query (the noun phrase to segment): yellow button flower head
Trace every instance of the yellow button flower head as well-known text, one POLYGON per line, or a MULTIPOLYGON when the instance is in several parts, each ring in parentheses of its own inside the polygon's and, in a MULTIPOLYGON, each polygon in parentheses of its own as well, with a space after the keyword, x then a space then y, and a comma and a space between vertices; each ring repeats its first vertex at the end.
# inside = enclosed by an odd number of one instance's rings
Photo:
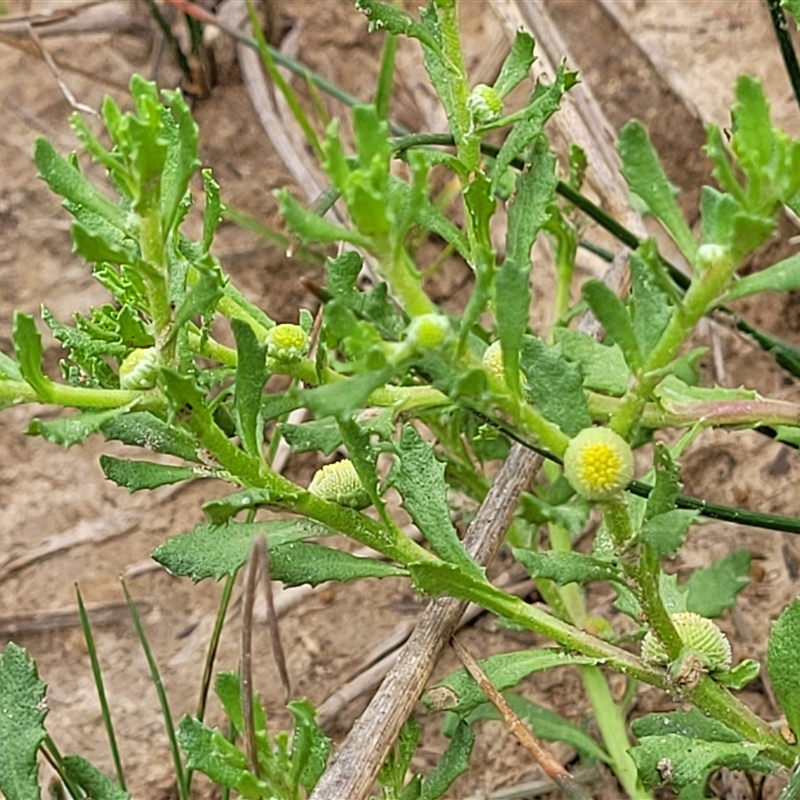
POLYGON ((485 369, 499 381, 503 382, 505 380, 504 367, 504 362, 500 340, 497 340, 490 344, 484 352, 482 359, 482 363, 485 369))
POLYGON ((343 459, 337 462, 325 465, 315 473, 308 488, 309 492, 323 499, 345 506, 356 509, 362 509, 368 507, 371 503, 370 497, 364 488, 353 464, 349 459, 343 459))
MULTIPOLYGON (((707 670, 730 670, 732 659, 731 646, 729 640, 713 621, 693 612, 681 612, 669 616, 683 645, 696 651, 707 670)), ((665 665, 670 661, 662 643, 649 631, 642 642, 641 656, 644 661, 652 664, 665 665)))
POLYGON ((299 361, 308 353, 309 347, 308 335, 299 325, 291 324, 278 324, 268 331, 265 340, 268 357, 287 363, 293 363, 299 361))
POLYGON ((624 439, 610 429, 598 427, 590 427, 579 432, 571 441, 566 450, 564 457, 564 473, 575 490, 583 497, 593 500, 607 500, 622 491, 631 482, 633 475, 633 455, 630 447, 624 439))

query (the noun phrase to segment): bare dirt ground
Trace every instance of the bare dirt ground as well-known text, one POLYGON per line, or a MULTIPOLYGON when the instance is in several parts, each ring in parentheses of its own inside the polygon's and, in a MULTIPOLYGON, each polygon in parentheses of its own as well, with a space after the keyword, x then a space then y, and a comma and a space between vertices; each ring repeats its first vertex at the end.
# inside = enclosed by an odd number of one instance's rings
MULTIPOLYGON (((194 586, 151 567, 148 554, 166 538, 199 523, 207 485, 131 496, 104 480, 96 458, 111 449, 97 440, 67 452, 22 432, 34 414, 47 419, 52 409, 23 407, 0 413, 0 646, 11 639, 30 650, 49 689, 48 727, 62 751, 79 753, 112 772, 86 652, 75 614, 74 583, 79 583, 88 606, 107 609, 95 632, 130 788, 137 798, 173 797, 170 759, 154 690, 128 615, 120 609, 120 574, 143 607, 143 621, 162 672, 174 717, 193 711, 220 587, 209 583, 194 586)), ((577 60, 576 64, 616 128, 635 115, 647 124, 690 218, 708 169, 700 154, 704 127, 683 102, 689 97, 705 119, 726 125, 735 75, 743 70, 762 77, 778 123, 797 136, 800 120, 778 53, 765 5, 754 0, 621 0, 616 21, 590 0, 547 0, 545 4, 577 60), (663 78, 673 69, 672 89, 663 78), (649 49, 649 62, 635 42, 649 49)), ((86 268, 70 251, 67 216, 36 176, 31 157, 34 136, 46 135, 62 153, 76 145, 68 125, 70 110, 47 67, 37 56, 0 43, 0 349, 9 354, 12 311, 36 313, 43 302, 62 320, 106 299, 86 268)), ((314 595, 282 618, 282 633, 296 693, 320 704, 358 668, 367 653, 398 624, 413 619, 422 606, 406 583, 387 581, 335 587, 314 595)), ((258 122, 229 43, 217 39, 217 83, 193 104, 201 132, 203 163, 213 168, 225 201, 269 224, 278 224, 272 189, 293 181, 258 122)), ((792 536, 711 522, 697 528, 674 568, 680 572, 743 546, 753 553, 753 579, 723 623, 734 643, 734 658, 764 658, 768 623, 797 593, 800 547, 792 536)), ((800 515, 800 497, 794 489, 800 470, 796 452, 751 433, 705 433, 686 459, 683 478, 690 495, 772 513, 800 515)), ((90 32, 45 39, 45 46, 63 65, 81 68, 63 74, 79 101, 97 107, 106 92, 125 105, 129 75, 138 71, 172 88, 181 78, 161 40, 143 2, 123 0, 126 30, 90 32)), ((364 100, 371 95, 381 44, 347 0, 277 0, 269 5, 273 44, 297 35, 296 53, 310 66, 364 100)), ((277 319, 294 319, 298 306, 315 307, 297 279, 315 272, 228 223, 220 229, 215 251, 242 290, 277 319)), ((538 774, 499 723, 485 723, 473 754, 471 771, 451 788, 448 798, 479 796, 538 774)), ((709 360, 709 378, 733 387, 745 383, 767 396, 798 400, 798 385, 736 334, 714 327, 725 373, 715 375, 709 360)), ((478 80, 488 80, 502 43, 490 2, 463 0, 468 66, 478 80)), ((411 45, 400 52, 395 118, 417 131, 430 119, 430 90, 425 87, 418 52, 411 45)), ((800 346, 800 324, 794 298, 773 296, 743 303, 739 311, 749 320, 800 346)), ((563 671, 538 679, 529 696, 581 723, 588 714, 576 675, 563 671)), ((481 656, 534 643, 532 635, 505 632, 483 617, 469 630, 466 641, 481 656)), ((260 641, 256 683, 276 726, 286 725, 280 687, 264 638, 260 641)), ((415 766, 430 769, 443 745, 438 722, 419 709, 426 730, 415 766)), ((463 273, 455 269, 432 284, 431 291, 454 308, 464 301, 463 273)), ((74 4, 66 0, 5 0, 8 15, 46 14, 74 4)), ((236 668, 240 621, 233 614, 222 640, 219 668, 236 668)), ((759 679, 742 695, 770 721, 779 715, 767 685, 759 679)), ((360 699, 329 725, 329 734, 340 741, 365 703, 360 699)), ((633 712, 670 707, 663 695, 647 689, 635 700, 633 712)), ((46 339, 46 368, 57 375, 58 344, 46 339)), ((306 459, 289 465, 291 476, 306 480, 314 465, 306 459)), ((597 797, 618 797, 611 781, 601 777, 592 790, 597 797)), ((786 238, 795 232, 788 223, 768 258, 787 252, 786 238)), ((596 612, 609 611, 611 596, 593 595, 596 612)), ((438 671, 442 675, 456 665, 447 654, 438 671)), ((219 721, 218 708, 211 706, 210 720, 219 721)), ((709 344, 709 328, 697 342, 709 344)), ((330 101, 329 114, 343 109, 330 101)))

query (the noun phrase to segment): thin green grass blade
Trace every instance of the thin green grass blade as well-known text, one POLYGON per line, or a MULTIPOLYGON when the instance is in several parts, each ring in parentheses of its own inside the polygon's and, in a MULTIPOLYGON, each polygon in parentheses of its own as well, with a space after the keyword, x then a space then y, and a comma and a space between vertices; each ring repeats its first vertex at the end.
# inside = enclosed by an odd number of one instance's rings
POLYGON ((105 729, 108 738, 119 786, 124 790, 127 790, 122 764, 105 691, 103 680, 91 627, 79 587, 76 582, 75 588, 82 628, 91 664, 93 676, 99 699, 105 729))
POLYGON ((57 747, 51 736, 48 734, 45 739, 40 752, 42 752, 51 765, 57 773, 69 795, 76 800, 83 798, 83 794, 80 789, 73 782, 68 779, 63 763, 63 757, 57 747))
MULTIPOLYGON (((238 571, 227 577, 223 590, 214 626, 207 650, 197 707, 196 718, 202 722, 204 718, 209 691, 212 679, 212 672, 224 623, 238 571)), ((194 770, 187 769, 187 791, 191 793, 191 786, 194 770)))
POLYGON ((188 800, 188 786, 168 702, 162 681, 134 602, 127 587, 126 583, 123 578, 121 582, 124 594, 141 644, 150 669, 151 677, 156 690, 164 719, 173 759, 179 800, 188 800))

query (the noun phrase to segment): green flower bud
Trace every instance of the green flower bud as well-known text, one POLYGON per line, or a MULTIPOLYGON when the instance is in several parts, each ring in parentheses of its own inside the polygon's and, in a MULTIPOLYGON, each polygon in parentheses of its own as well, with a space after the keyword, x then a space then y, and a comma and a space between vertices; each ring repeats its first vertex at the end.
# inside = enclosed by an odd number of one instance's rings
POLYGON ((499 339, 488 346, 483 355, 482 359, 482 363, 485 369, 495 378, 501 382, 505 380, 504 373, 504 362, 501 344, 499 339))
POLYGON ((578 494, 590 500, 606 500, 621 492, 632 481, 634 466, 631 448, 624 439, 610 429, 597 427, 590 427, 579 432, 571 441, 566 450, 564 457, 564 474, 578 494))
POLYGON ((717 244, 704 244, 698 248, 695 261, 695 267, 698 273, 704 273, 710 270, 721 269, 726 269, 730 264, 731 255, 729 250, 721 245, 717 244))
POLYGON ((291 324, 278 324, 267 332, 265 339, 268 357, 286 363, 294 363, 301 360, 309 351, 309 339, 307 334, 299 325, 291 324))
POLYGON ((415 317, 410 324, 407 331, 407 341, 417 350, 428 350, 440 346, 451 334, 451 328, 448 320, 444 315, 432 313, 415 317))
POLYGON ((119 370, 119 377, 120 387, 125 390, 147 390, 155 386, 160 364, 159 355, 155 347, 133 349, 124 359, 119 370))
POLYGON ((503 100, 495 89, 485 84, 478 84, 472 90, 467 101, 467 106, 475 123, 479 125, 484 125, 495 121, 500 118, 503 108, 503 100))
POLYGON ((362 484, 353 463, 348 459, 344 459, 337 462, 326 465, 316 472, 308 488, 309 492, 322 499, 355 509, 362 509, 368 507, 372 502, 362 484))
MULTIPOLYGON (((713 621, 693 612, 681 612, 670 616, 680 639, 684 646, 696 652, 706 668, 712 671, 730 669, 732 658, 730 642, 713 621)), ((652 632, 648 632, 644 638, 641 649, 641 659, 649 664, 665 665, 669 663, 669 658, 663 645, 652 632)))

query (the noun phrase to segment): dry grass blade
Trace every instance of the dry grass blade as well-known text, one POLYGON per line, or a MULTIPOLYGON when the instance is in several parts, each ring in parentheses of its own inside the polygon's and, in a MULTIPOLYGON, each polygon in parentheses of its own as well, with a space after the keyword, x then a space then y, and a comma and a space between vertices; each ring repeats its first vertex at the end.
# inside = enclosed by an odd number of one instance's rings
POLYGON ((469 652, 456 638, 452 638, 450 644, 467 671, 499 713, 510 730, 517 739, 528 751, 545 772, 571 800, 591 800, 570 774, 543 746, 535 735, 516 714, 502 695, 494 686, 479 664, 469 652))
POLYGON ((28 23, 28 33, 31 39, 38 49, 47 66, 53 75, 60 90, 67 101, 74 110, 81 112, 88 113, 95 116, 99 116, 98 111, 92 107, 78 101, 66 82, 62 78, 60 70, 51 55, 44 46, 33 25, 28 23))
MULTIPOLYGON (((24 612, 0 616, 0 637, 13 637, 28 634, 64 630, 80 626, 80 619, 77 611, 73 608, 30 612, 24 612)), ((126 603, 109 603, 86 608, 91 624, 95 626, 111 625, 127 619, 128 609, 126 603)), ((136 603, 137 610, 140 615, 148 613, 151 607, 148 603, 136 603)))
MULTIPOLYGON (((454 633, 466 604, 444 596, 431 602, 366 711, 356 723, 339 751, 338 758, 322 777, 311 796, 311 800, 362 800, 366 798, 381 766, 432 672, 441 649, 454 633)), ((479 564, 484 565, 491 561, 502 541, 522 493, 541 468, 543 458, 515 444, 470 527, 464 541, 466 549, 479 564)))
POLYGON ((254 551, 260 563, 267 608, 267 622, 273 655, 285 692, 285 696, 287 703, 291 696, 291 684, 288 672, 285 655, 281 640, 276 609, 273 595, 268 546, 265 537, 257 535, 254 545, 254 551))
POLYGON ((251 772, 258 777, 260 775, 255 732, 253 674, 252 665, 252 646, 253 610, 257 586, 258 562, 258 552, 256 542, 254 542, 246 568, 241 641, 241 696, 242 712, 246 749, 251 772))
POLYGON ((0 20, 0 33, 21 37, 28 37, 28 26, 33 25, 41 37, 94 33, 129 33, 139 35, 150 32, 149 26, 138 19, 134 13, 135 6, 127 0, 94 0, 92 2, 71 6, 61 2, 54 13, 17 16, 0 20))

